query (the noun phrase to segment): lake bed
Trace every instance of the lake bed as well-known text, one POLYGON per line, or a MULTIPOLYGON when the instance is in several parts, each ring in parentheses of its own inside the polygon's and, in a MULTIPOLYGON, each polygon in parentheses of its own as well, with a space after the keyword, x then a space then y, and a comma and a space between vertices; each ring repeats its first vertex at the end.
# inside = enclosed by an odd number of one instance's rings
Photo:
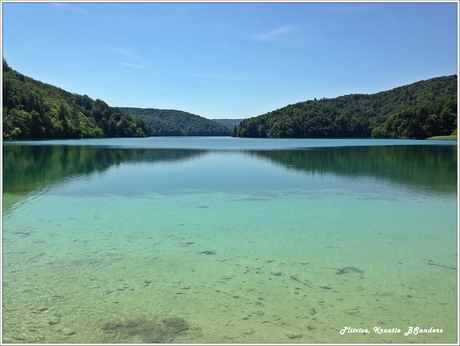
POLYGON ((140 343, 164 342, 185 343, 441 343, 457 341, 457 148, 455 142, 383 140, 258 140, 227 138, 165 138, 14 142, 3 144, 3 341, 7 343, 140 343), (403 334, 411 327, 442 329, 442 333, 403 334), (401 333, 377 333, 373 327, 385 329, 400 328, 401 333), (357 328, 357 332, 339 333, 344 327, 357 328))

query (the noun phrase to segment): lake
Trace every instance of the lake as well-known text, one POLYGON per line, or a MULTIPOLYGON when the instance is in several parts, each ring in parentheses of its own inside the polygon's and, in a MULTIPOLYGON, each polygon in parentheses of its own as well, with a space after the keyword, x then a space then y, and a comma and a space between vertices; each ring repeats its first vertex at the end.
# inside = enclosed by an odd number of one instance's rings
POLYGON ((372 140, 254 139, 203 137, 161 137, 157 138, 3 142, 3 343, 327 343, 456 343, 457 335, 457 142, 400 140, 372 140), (407 334, 409 327, 419 327, 422 332, 407 334))

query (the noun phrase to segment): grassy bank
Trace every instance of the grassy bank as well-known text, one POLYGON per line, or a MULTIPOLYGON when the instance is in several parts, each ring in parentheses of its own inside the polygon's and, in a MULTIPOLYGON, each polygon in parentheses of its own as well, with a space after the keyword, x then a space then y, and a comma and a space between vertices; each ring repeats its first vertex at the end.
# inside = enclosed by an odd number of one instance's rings
POLYGON ((431 140, 457 140, 457 135, 450 135, 448 136, 436 136, 428 138, 426 139, 431 140))

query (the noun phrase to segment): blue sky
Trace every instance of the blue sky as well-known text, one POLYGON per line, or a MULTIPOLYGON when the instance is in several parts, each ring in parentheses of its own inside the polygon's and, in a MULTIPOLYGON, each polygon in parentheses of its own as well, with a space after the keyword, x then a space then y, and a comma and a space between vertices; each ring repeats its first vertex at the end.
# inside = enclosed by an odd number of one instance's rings
POLYGON ((456 74, 458 65, 457 28, 457 2, 409 3, 326 3, 154 3, 2 3, 2 54, 12 68, 35 79, 58 86, 68 91, 104 100, 111 106, 172 109, 187 111, 208 118, 248 118, 298 102, 323 97, 330 98, 355 93, 370 94, 434 77, 456 74))

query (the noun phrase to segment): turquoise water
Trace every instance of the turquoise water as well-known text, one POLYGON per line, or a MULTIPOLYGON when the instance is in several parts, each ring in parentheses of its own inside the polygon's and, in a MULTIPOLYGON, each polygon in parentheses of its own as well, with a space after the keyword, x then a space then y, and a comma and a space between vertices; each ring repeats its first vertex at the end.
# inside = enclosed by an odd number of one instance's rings
POLYGON ((375 342, 430 343, 457 342, 457 148, 454 142, 383 140, 265 140, 175 137, 165 138, 19 142, 5 143, 3 150, 3 341, 9 343, 146 343, 159 342, 192 343, 371 343, 375 342), (403 334, 411 327, 442 329, 442 333, 403 334), (369 333, 339 333, 344 327, 368 329, 369 333), (388 329, 399 328, 401 332, 377 334, 373 327, 388 329))

